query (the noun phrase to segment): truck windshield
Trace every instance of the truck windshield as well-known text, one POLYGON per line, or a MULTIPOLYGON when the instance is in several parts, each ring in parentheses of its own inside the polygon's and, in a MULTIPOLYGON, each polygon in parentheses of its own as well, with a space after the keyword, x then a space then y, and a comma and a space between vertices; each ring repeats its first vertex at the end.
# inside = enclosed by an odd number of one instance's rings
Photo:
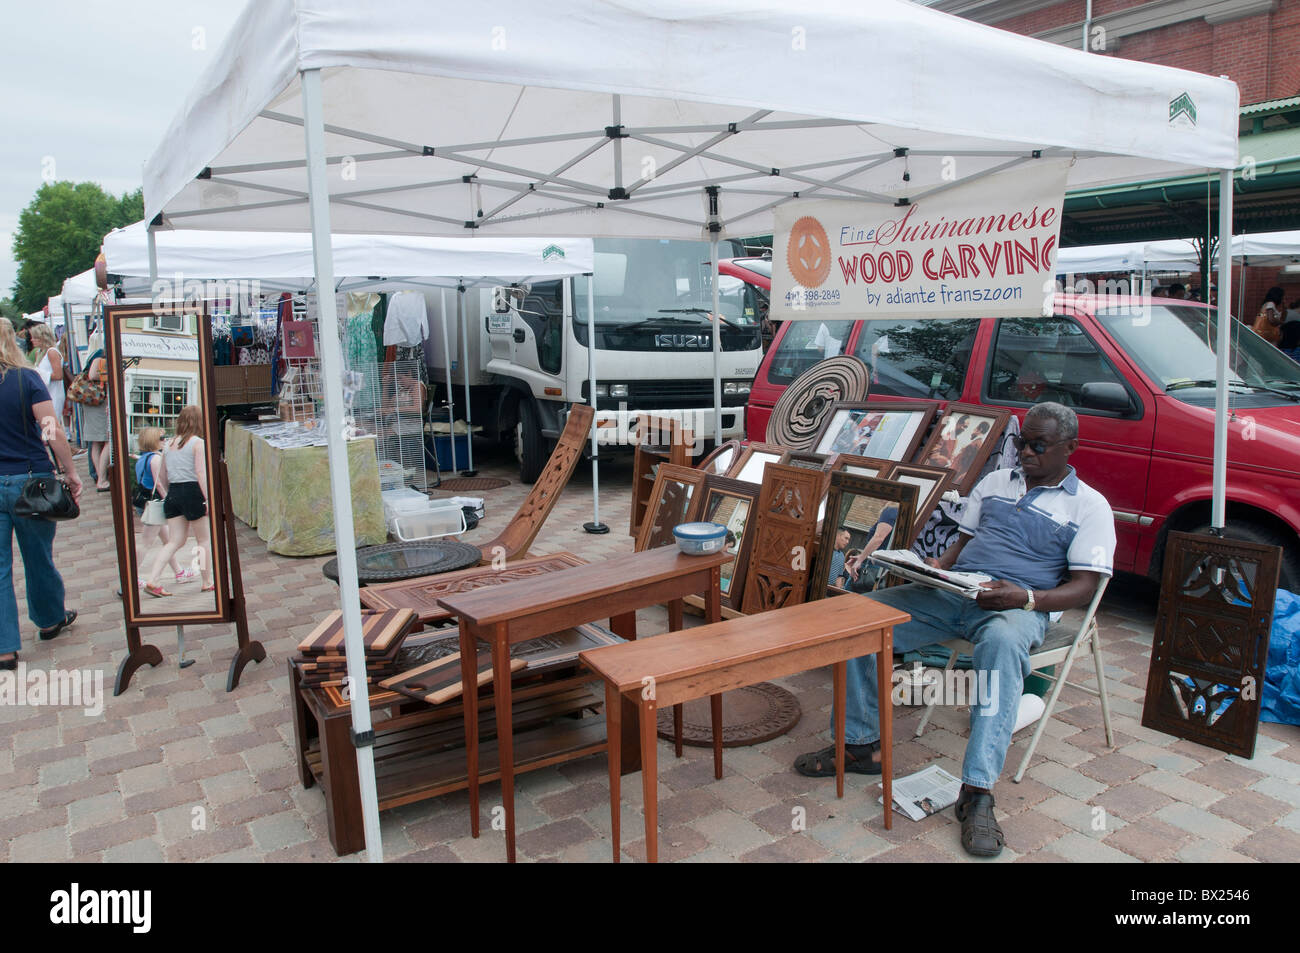
MULTIPOLYGON (((595 322, 602 326, 650 323, 707 325, 713 305, 711 247, 707 242, 679 240, 597 239, 594 244, 595 259, 594 282, 595 322)), ((759 318, 739 279, 723 275, 719 285, 720 312, 723 319, 739 327, 757 327, 759 318)), ((587 320, 587 278, 575 278, 574 312, 580 322, 587 320)), ((741 249, 738 243, 719 242, 719 256, 732 257, 741 249)))
MULTIPOLYGON (((1102 309, 1095 315, 1109 334, 1158 386, 1177 396, 1187 396, 1184 392, 1213 389, 1216 374, 1217 312, 1204 308, 1176 305, 1151 304, 1144 312, 1135 315, 1132 309, 1123 307, 1102 309)), ((1238 321, 1233 320, 1229 383, 1235 390, 1281 391, 1292 397, 1300 390, 1300 365, 1238 321)))

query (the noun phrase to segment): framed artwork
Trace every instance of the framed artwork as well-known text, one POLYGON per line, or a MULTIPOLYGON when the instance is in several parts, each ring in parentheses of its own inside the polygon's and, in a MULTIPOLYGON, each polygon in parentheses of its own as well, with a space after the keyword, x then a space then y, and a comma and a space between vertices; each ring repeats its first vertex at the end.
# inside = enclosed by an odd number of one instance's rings
POLYGON ((917 487, 918 493, 913 531, 905 546, 910 546, 922 529, 952 482, 952 474, 950 470, 916 464, 898 463, 885 475, 888 479, 917 487))
POLYGON ((1011 410, 995 410, 981 406, 952 403, 947 408, 915 462, 926 466, 950 469, 952 473, 952 484, 962 496, 967 496, 977 480, 988 458, 997 446, 1011 416, 1011 410))
POLYGON ((759 485, 763 482, 763 470, 768 463, 779 463, 787 451, 787 448, 765 443, 752 443, 742 449, 739 456, 726 476, 732 479, 759 485))
POLYGON ((880 458, 895 461, 910 460, 938 408, 938 402, 841 402, 834 404, 817 438, 814 448, 817 453, 837 453, 880 458))
POLYGON ((282 323, 283 341, 283 357, 287 359, 294 358, 311 358, 315 357, 314 337, 312 323, 307 321, 287 321, 282 323))
POLYGON ((726 552, 734 557, 722 566, 720 587, 723 605, 740 612, 755 521, 753 517, 760 488, 754 484, 724 477, 708 476, 690 519, 694 521, 710 522, 725 526, 729 532, 726 552))
POLYGON ((230 329, 231 345, 237 347, 251 347, 254 343, 254 331, 252 326, 248 325, 233 325, 230 329))
POLYGON ((662 462, 658 467, 646 513, 635 543, 635 551, 639 552, 676 544, 672 529, 681 523, 686 522, 699 490, 705 484, 706 475, 704 471, 689 467, 662 462))
POLYGON ((878 549, 905 548, 912 534, 918 491, 916 486, 893 481, 861 477, 838 471, 832 473, 825 518, 823 522, 818 554, 812 577, 811 599, 842 592, 871 592, 883 582, 886 573, 865 558, 878 549))
POLYGON ((789 450, 784 454, 779 462, 781 465, 821 471, 830 471, 839 457, 839 453, 826 454, 804 451, 789 450))
POLYGON ((886 478, 889 472, 894 467, 894 461, 851 454, 840 453, 836 455, 830 469, 834 471, 841 471, 852 475, 873 478, 886 478))

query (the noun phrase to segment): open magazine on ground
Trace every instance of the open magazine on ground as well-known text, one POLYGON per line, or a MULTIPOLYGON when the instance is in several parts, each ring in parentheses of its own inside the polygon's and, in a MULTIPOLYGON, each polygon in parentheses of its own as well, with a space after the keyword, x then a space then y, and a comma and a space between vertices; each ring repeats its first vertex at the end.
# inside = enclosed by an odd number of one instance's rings
MULTIPOLYGON (((925 769, 903 778, 894 779, 892 786, 893 810, 916 822, 955 803, 960 791, 961 781, 936 765, 931 765, 925 769)), ((883 794, 877 801, 883 804, 883 794)))
POLYGON ((992 581, 992 577, 981 573, 960 572, 938 569, 928 565, 914 553, 908 550, 877 550, 868 557, 871 561, 908 580, 941 589, 954 592, 973 599, 981 591, 981 584, 992 581))

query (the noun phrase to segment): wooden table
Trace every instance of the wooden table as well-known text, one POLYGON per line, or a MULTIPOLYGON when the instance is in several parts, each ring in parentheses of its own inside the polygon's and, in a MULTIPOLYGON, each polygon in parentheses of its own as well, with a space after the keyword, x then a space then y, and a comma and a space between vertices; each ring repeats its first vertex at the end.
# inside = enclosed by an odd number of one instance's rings
MULTIPOLYGON (((689 594, 705 594, 707 621, 721 620, 720 567, 733 557, 725 551, 703 556, 685 556, 674 547, 620 556, 575 572, 552 573, 539 579, 515 582, 503 589, 486 589, 440 598, 438 603, 459 619, 463 680, 468 685, 477 677, 473 666, 479 640, 491 645, 501 788, 505 812, 507 860, 515 861, 515 831, 513 789, 514 757, 511 727, 511 683, 508 674, 510 644, 608 617, 611 630, 624 639, 636 640, 636 609, 669 602, 671 618, 680 618, 682 598, 689 594)), ((478 712, 474 706, 465 706, 465 720, 472 836, 479 836, 478 712)), ((721 733, 714 730, 715 774, 721 772, 721 733)), ((715 726, 721 725, 721 694, 712 699, 715 726)), ((605 719, 614 718, 622 725, 621 712, 606 712, 605 719)))
POLYGON ((453 614, 437 603, 441 597, 519 581, 587 564, 584 560, 569 552, 559 552, 549 555, 528 557, 510 562, 502 569, 480 566, 413 579, 369 585, 359 591, 362 606, 378 610, 408 608, 416 612, 420 622, 426 626, 438 626, 454 620, 453 614))
POLYGON ((892 724, 891 683, 893 626, 910 620, 910 615, 860 595, 847 595, 802 604, 629 643, 586 651, 579 658, 605 681, 613 856, 617 863, 620 849, 620 796, 619 745, 622 731, 620 699, 634 703, 638 710, 641 745, 647 861, 657 862, 657 816, 656 709, 664 705, 676 704, 829 664, 833 665, 836 796, 843 797, 846 660, 874 653, 877 659, 878 699, 885 828, 892 827, 892 724))

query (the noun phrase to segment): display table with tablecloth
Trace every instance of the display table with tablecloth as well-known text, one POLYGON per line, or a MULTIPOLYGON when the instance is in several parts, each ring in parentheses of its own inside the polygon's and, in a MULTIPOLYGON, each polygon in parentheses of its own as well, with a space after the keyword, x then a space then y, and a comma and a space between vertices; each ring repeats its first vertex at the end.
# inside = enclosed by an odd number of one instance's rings
MULTIPOLYGON (((233 511, 240 520, 255 528, 272 553, 294 556, 320 555, 336 551, 326 446, 279 448, 234 421, 227 421, 225 448, 233 511)), ((374 437, 364 437, 348 441, 348 456, 356 546, 378 545, 387 541, 374 437)))

